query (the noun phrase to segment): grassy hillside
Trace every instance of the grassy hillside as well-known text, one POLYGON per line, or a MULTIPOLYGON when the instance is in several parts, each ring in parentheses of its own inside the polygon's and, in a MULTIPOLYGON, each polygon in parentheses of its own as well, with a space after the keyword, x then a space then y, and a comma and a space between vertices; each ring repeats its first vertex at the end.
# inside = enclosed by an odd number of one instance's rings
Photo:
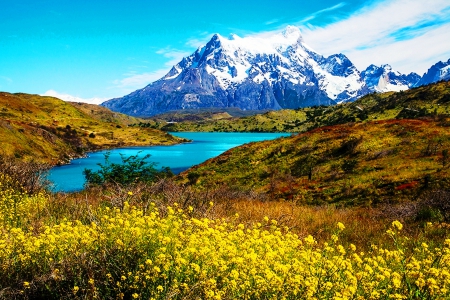
POLYGON ((290 137, 275 140, 249 144, 229 150, 223 154, 185 172, 180 175, 182 181, 200 187, 227 185, 251 188, 269 193, 272 198, 290 199, 301 203, 316 204, 326 203, 367 204, 391 201, 399 201, 416 197, 421 191, 433 188, 450 188, 449 173, 450 128, 448 118, 438 121, 431 119, 411 120, 413 119, 373 121, 323 127, 290 137))
POLYGON ((25 160, 35 159, 52 163, 66 162, 70 158, 82 155, 86 151, 98 149, 136 145, 169 144, 180 143, 179 139, 158 130, 149 128, 128 127, 128 125, 141 122, 145 120, 130 117, 122 114, 114 113, 105 108, 94 105, 65 102, 56 98, 25 94, 13 94, 1 92, 0 97, 0 139, 2 143, 2 149, 0 154, 16 157, 25 160))
MULTIPOLYGON (((333 112, 318 114, 323 108, 268 113, 258 118, 288 119, 303 111, 305 118, 299 126, 312 127, 327 123, 328 125, 278 140, 247 144, 233 149, 173 178, 122 185, 113 184, 94 187, 75 193, 52 193, 45 189, 45 183, 37 180, 39 164, 0 158, 0 299, 321 299, 450 299, 450 173, 450 120, 446 114, 446 102, 439 95, 419 106, 404 106, 422 102, 424 95, 407 103, 392 100, 396 94, 382 94, 358 103, 328 108, 333 112), (356 122, 361 111, 369 111, 364 122, 356 122), (314 206, 303 204, 337 204, 314 206)), ((161 143, 175 142, 171 137, 149 128, 158 124, 117 114, 96 106, 60 102, 53 98, 2 93, 0 97, 0 136, 4 151, 10 151, 21 159, 48 155, 49 151, 69 153, 89 147, 106 147, 120 143, 139 143, 143 134, 161 143)))
POLYGON ((379 94, 370 94, 354 102, 328 107, 323 106, 293 110, 287 110, 273 111, 248 117, 222 119, 204 118, 188 120, 186 119, 172 120, 178 123, 169 123, 159 122, 161 129, 169 131, 219 131, 256 132, 260 131, 269 132, 285 131, 290 132, 302 132, 322 126, 340 124, 359 121, 413 118, 443 114, 448 115, 450 111, 450 82, 440 82, 435 84, 428 85, 402 92, 391 92, 379 94))

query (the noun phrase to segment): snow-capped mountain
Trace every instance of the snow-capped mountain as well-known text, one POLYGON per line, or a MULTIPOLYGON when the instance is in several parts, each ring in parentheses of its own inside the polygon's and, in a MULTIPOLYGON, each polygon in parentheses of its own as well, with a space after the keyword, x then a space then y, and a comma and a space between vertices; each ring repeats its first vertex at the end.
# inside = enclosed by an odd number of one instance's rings
POLYGON ((376 92, 399 91, 406 90, 413 87, 417 84, 421 77, 417 74, 413 72, 407 75, 402 74, 397 71, 393 71, 391 66, 387 64, 378 67, 372 64, 365 70, 361 72, 361 76, 368 88, 372 92, 376 92))
POLYGON ((204 46, 178 63, 163 78, 143 88, 123 97, 106 101, 102 105, 114 110, 132 115, 147 116, 177 109, 216 107, 236 107, 247 110, 294 108, 323 104, 327 105, 345 101, 351 101, 368 92, 359 72, 345 55, 338 54, 325 57, 317 53, 305 44, 298 27, 288 26, 284 31, 269 37, 251 37, 241 38, 236 35, 225 38, 217 34, 204 46))
POLYGON ((425 85, 428 84, 443 80, 450 80, 450 59, 446 62, 444 62, 440 61, 429 68, 427 72, 425 73, 417 84, 417 86, 425 85))
POLYGON ((439 63, 432 67, 422 79, 416 72, 405 75, 395 71, 388 65, 377 66, 371 65, 361 73, 344 54, 336 54, 325 57, 312 50, 303 40, 299 28, 289 25, 285 30, 277 34, 253 36, 242 38, 233 34, 227 39, 216 33, 207 44, 179 62, 162 78, 126 96, 109 100, 100 104, 112 110, 136 116, 149 116, 172 110, 206 108, 222 108, 235 107, 245 110, 274 110, 284 108, 297 108, 322 104, 327 105, 354 100, 371 92, 398 91, 423 84, 425 76, 434 82, 436 78, 449 78, 450 59, 447 63, 439 63))

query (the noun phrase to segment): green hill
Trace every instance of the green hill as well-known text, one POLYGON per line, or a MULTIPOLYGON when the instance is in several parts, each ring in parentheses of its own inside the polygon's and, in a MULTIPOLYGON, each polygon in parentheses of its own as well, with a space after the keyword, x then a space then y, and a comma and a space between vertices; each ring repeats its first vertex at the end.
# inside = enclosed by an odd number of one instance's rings
POLYGON ((288 110, 273 111, 262 114, 238 118, 218 119, 199 118, 195 119, 191 116, 191 120, 181 119, 176 123, 168 123, 160 122, 160 128, 167 131, 202 131, 257 132, 261 131, 266 132, 302 132, 322 126, 361 121, 412 118, 427 116, 446 115, 450 114, 450 82, 441 82, 401 92, 375 93, 365 96, 352 103, 346 103, 334 106, 325 106, 288 110))
POLYGON ((167 145, 177 143, 181 140, 159 130, 148 128, 129 127, 128 125, 147 121, 112 112, 105 108, 95 105, 66 102, 56 98, 19 93, 13 94, 0 92, 0 139, 2 143, 1 155, 12 156, 25 160, 35 160, 48 162, 54 164, 67 162, 70 158, 82 156, 86 151, 117 147, 137 145, 167 145))
POLYGON ((296 202, 309 204, 338 203, 351 205, 372 204, 413 199, 425 190, 450 187, 449 172, 450 124, 448 119, 435 120, 429 119, 411 119, 372 121, 322 127, 293 136, 270 141, 247 144, 230 150, 221 155, 182 173, 178 179, 182 182, 189 183, 199 188, 225 185, 249 188, 268 193, 272 199, 288 199, 296 202))

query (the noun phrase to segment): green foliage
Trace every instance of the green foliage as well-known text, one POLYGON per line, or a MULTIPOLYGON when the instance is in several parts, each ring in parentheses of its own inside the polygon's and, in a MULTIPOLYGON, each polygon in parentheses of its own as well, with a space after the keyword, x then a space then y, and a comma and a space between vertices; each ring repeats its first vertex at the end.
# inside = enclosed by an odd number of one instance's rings
POLYGON ((199 179, 200 178, 200 174, 199 174, 195 172, 192 172, 188 173, 187 177, 189 181, 189 182, 191 185, 195 185, 199 179))
POLYGON ((291 170, 292 175, 297 176, 308 176, 308 180, 312 180, 313 171, 315 166, 317 165, 318 161, 317 157, 313 155, 307 155, 307 156, 301 159, 296 162, 291 170))
POLYGON ((442 149, 442 163, 443 167, 445 167, 448 161, 449 155, 449 151, 448 149, 444 149, 443 151, 442 149))
POLYGON ((422 207, 418 212, 416 216, 416 221, 423 221, 440 222, 444 220, 444 218, 440 210, 436 208, 432 207, 422 207))
POLYGON ((126 157, 122 154, 120 154, 122 163, 114 163, 110 161, 110 152, 108 152, 104 155, 105 159, 105 164, 98 163, 100 170, 94 171, 91 169, 86 169, 82 172, 85 177, 87 185, 101 185, 109 183, 115 183, 121 185, 128 185, 137 182, 152 182, 162 178, 174 176, 169 168, 165 167, 158 171, 155 167, 157 163, 153 162, 149 162, 146 160, 150 157, 150 153, 140 158, 139 154, 126 157))

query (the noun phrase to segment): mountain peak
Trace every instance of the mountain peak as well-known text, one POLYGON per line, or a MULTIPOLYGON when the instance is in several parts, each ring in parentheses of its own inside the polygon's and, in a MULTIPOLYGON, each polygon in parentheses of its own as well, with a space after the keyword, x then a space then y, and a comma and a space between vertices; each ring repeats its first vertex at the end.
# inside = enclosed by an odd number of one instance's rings
MULTIPOLYGON (((405 75, 393 70, 389 64, 371 65, 361 73, 344 54, 340 53, 326 57, 316 52, 303 42, 300 29, 295 26, 288 26, 283 30, 249 35, 242 37, 234 34, 224 37, 219 34, 214 34, 209 42, 175 65, 166 76, 143 89, 134 92, 121 98, 111 100, 104 103, 105 107, 134 115, 147 116, 172 110, 213 107, 237 107, 244 110, 261 110, 287 108, 296 108, 315 105, 327 105, 354 100, 370 92, 401 91, 417 85, 420 76, 414 73, 405 75)), ((440 62, 430 69, 429 80, 450 78, 450 61, 446 63, 440 62)))
POLYGON ((293 36, 297 37, 301 36, 301 32, 299 28, 295 26, 289 25, 282 31, 283 36, 288 37, 286 38, 293 36))
POLYGON ((294 42, 291 44, 302 42, 303 40, 300 29, 298 27, 290 25, 288 25, 281 33, 283 37, 294 42))
POLYGON ((364 71, 360 73, 367 86, 371 92, 376 92, 399 91, 406 90, 410 88, 416 84, 420 77, 416 74, 412 73, 408 75, 402 74, 400 72, 393 70, 392 66, 388 64, 384 64, 377 66, 372 64, 364 71))
POLYGON ((385 64, 381 65, 381 68, 385 70, 386 71, 392 71, 392 66, 388 64, 385 64))
POLYGON ((230 34, 228 39, 230 40, 234 40, 241 39, 239 36, 233 33, 230 34))

